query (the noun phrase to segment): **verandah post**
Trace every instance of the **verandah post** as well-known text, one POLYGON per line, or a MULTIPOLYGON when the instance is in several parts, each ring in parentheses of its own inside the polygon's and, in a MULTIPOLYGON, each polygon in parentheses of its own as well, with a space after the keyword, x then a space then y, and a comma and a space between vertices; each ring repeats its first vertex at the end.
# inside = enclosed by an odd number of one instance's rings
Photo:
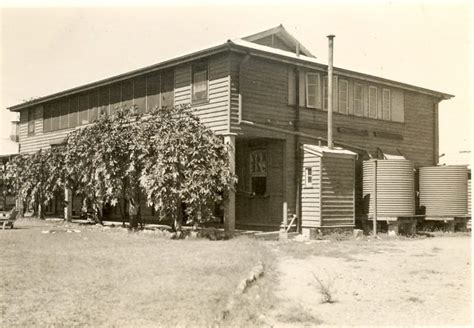
MULTIPOLYGON (((236 202, 234 187, 233 185, 228 193, 228 197, 225 201, 224 216, 224 228, 226 232, 229 236, 233 235, 235 228, 235 200, 236 202)), ((236 147, 235 140, 235 135, 224 135, 224 143, 229 146, 229 161, 231 173, 235 175, 235 151, 236 147)))

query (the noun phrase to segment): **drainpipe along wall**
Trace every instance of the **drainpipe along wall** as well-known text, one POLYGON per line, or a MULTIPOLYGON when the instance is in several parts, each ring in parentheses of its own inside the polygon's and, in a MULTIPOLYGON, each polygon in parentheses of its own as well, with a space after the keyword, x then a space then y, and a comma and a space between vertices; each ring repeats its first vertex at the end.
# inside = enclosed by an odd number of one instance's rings
POLYGON ((301 179, 301 172, 300 168, 301 164, 300 136, 298 135, 300 128, 299 129, 300 121, 300 87, 301 89, 299 75, 300 71, 296 66, 294 70, 296 84, 295 82, 296 87, 295 94, 296 94, 295 109, 295 117, 294 128, 296 132, 295 139, 295 166, 296 188, 296 192, 295 213, 298 219, 297 222, 297 232, 301 233, 302 228, 301 211, 301 186, 302 188, 301 179))

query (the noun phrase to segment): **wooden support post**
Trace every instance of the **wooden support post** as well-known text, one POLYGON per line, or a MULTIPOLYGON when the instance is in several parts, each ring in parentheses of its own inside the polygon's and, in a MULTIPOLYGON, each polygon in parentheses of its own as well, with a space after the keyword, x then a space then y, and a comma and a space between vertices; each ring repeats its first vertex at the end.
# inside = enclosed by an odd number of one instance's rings
POLYGON ((288 213, 287 202, 283 202, 283 220, 280 228, 279 235, 279 241, 283 241, 288 239, 288 229, 287 231, 288 223, 288 213))
POLYGON ((446 223, 446 231, 449 232, 455 232, 455 227, 456 225, 454 220, 450 221, 445 221, 446 223))
POLYGON ((391 236, 397 236, 399 232, 399 222, 397 221, 388 221, 388 235, 391 236))
POLYGON ((72 193, 71 189, 67 188, 65 188, 65 196, 64 215, 64 219, 67 221, 71 221, 72 219, 72 205, 73 200, 72 193))
MULTIPOLYGON (((224 226, 226 233, 230 236, 234 235, 235 225, 235 205, 236 199, 234 186, 232 186, 227 199, 225 202, 224 219, 224 226)), ((230 169, 233 174, 235 174, 235 154, 236 150, 235 135, 224 135, 224 141, 229 147, 229 153, 230 169)))
POLYGON ((416 219, 412 219, 409 224, 410 226, 409 230, 409 234, 413 236, 416 235, 417 220, 416 219))
POLYGON ((24 216, 25 209, 24 208, 24 203, 20 196, 17 196, 16 201, 16 207, 18 211, 19 218, 23 218, 24 216))
MULTIPOLYGON (((377 165, 378 163, 376 159, 374 162, 374 176, 373 195, 373 235, 376 236, 377 234, 377 186, 377 165)), ((398 226, 397 228, 397 235, 398 233, 398 226)))

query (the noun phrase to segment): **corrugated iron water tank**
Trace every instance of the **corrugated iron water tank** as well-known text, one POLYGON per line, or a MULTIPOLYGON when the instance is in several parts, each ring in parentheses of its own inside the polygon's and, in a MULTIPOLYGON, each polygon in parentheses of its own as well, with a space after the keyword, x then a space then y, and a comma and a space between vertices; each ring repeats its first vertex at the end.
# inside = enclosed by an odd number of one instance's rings
POLYGON ((448 217, 465 216, 467 213, 467 184, 468 174, 467 167, 463 165, 448 165, 444 166, 424 167, 420 168, 420 206, 425 206, 425 215, 428 217, 448 217))
POLYGON ((467 212, 468 216, 471 216, 471 203, 472 199, 471 192, 471 178, 468 178, 467 196, 468 206, 467 212))
POLYGON ((363 166, 363 185, 364 211, 369 217, 373 217, 374 205, 374 193, 375 189, 374 181, 376 176, 377 212, 377 218, 390 217, 413 216, 415 213, 414 173, 414 166, 413 162, 403 159, 389 159, 385 160, 372 160, 364 161, 363 166), (375 166, 377 167, 376 173, 375 166))

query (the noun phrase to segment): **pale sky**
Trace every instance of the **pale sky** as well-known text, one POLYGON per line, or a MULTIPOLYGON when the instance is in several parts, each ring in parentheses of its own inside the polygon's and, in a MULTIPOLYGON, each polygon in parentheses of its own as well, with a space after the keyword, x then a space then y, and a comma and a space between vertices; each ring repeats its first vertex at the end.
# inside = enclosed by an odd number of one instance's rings
POLYGON ((455 95, 453 99, 440 102, 440 153, 447 153, 442 162, 457 161, 459 151, 469 150, 472 144, 472 131, 473 43, 473 8, 470 1, 395 1, 355 1, 349 2, 333 1, 277 2, 264 6, 258 1, 240 1, 241 5, 231 4, 218 6, 210 3, 193 6, 188 4, 147 7, 111 7, 109 3, 95 2, 109 7, 57 8, 10 8, 6 2, 2 2, 0 21, 1 36, 0 95, 0 140, 10 135, 10 120, 14 117, 5 108, 30 98, 42 96, 139 68, 210 46, 223 43, 227 40, 248 35, 282 24, 323 63, 327 63, 327 34, 335 34, 334 66, 379 76, 455 95))

